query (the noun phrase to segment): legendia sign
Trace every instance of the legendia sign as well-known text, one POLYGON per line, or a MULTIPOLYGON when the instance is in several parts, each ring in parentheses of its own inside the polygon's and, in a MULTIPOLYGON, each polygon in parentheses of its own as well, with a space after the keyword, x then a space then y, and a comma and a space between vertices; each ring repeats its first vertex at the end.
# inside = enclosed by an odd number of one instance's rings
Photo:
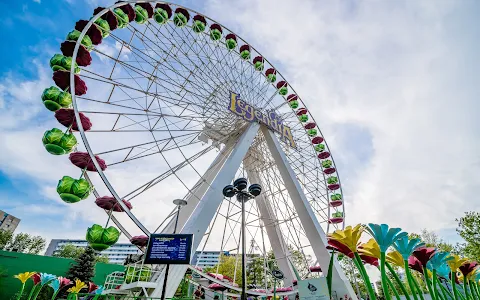
POLYGON ((280 135, 282 140, 288 144, 293 148, 297 148, 293 138, 290 127, 284 125, 281 120, 279 116, 274 113, 273 111, 266 114, 257 109, 240 99, 239 95, 235 93, 231 92, 229 110, 249 122, 258 122, 264 124, 269 128, 280 135))

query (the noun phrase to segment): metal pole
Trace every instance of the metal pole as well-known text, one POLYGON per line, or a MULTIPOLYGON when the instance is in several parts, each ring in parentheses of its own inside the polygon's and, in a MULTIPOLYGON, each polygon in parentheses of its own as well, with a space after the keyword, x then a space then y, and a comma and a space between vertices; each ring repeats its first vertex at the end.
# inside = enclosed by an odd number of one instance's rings
MULTIPOLYGON (((166 289, 168 277, 169 270, 170 264, 167 264, 166 267, 163 285, 161 297, 162 300, 165 300, 166 293, 166 289)), ((174 234, 176 233, 178 222, 180 211, 181 206, 179 205, 177 205, 177 211, 174 228, 173 233, 174 234)))
POLYGON ((245 266, 246 260, 246 245, 245 225, 245 202, 246 198, 244 195, 240 195, 241 202, 242 216, 242 293, 241 298, 242 300, 246 300, 246 264, 245 266))

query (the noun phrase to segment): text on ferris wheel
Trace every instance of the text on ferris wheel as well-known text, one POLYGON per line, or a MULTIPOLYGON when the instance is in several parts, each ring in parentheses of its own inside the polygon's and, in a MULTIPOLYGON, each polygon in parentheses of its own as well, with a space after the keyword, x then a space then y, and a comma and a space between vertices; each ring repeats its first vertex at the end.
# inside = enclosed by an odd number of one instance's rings
POLYGON ((292 148, 297 148, 293 138, 290 127, 284 125, 281 119, 275 112, 271 111, 265 114, 261 112, 261 111, 241 100, 239 94, 231 92, 229 110, 241 117, 245 120, 249 122, 258 122, 266 125, 267 127, 281 135, 281 140, 282 140, 289 144, 292 148))

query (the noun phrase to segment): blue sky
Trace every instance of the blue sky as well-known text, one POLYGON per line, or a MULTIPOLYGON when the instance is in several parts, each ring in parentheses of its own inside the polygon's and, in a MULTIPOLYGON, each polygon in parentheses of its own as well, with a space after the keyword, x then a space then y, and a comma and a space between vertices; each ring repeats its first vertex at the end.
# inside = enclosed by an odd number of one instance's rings
MULTIPOLYGON (((448 240, 455 241, 455 219, 468 210, 479 210, 480 172, 479 112, 480 68, 480 25, 476 17, 480 14, 480 3, 476 1, 346 1, 332 3, 328 1, 305 1, 300 5, 286 1, 222 1, 211 0, 200 3, 192 1, 177 2, 209 15, 232 29, 264 53, 293 84, 315 116, 333 150, 347 198, 347 212, 349 223, 384 222, 411 230, 429 228, 437 231, 448 240)), ((52 192, 55 182, 46 179, 51 170, 45 167, 56 162, 26 148, 40 145, 41 133, 51 124, 51 114, 42 108, 39 96, 44 87, 52 84, 48 61, 78 19, 88 19, 96 6, 114 2, 93 0, 43 1, 12 1, 1 12, 1 35, 8 47, 1 47, 0 91, 0 208, 22 219, 19 230, 52 237, 80 237, 92 221, 83 214, 67 208, 52 192)))

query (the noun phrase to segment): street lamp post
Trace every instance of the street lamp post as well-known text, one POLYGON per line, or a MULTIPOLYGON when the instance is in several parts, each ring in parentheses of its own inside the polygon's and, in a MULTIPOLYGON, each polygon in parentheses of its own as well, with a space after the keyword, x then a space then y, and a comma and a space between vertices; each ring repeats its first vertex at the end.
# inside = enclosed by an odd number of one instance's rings
MULTIPOLYGON (((173 234, 175 234, 177 229, 179 216, 181 208, 182 207, 186 205, 187 205, 187 201, 183 199, 176 199, 172 201, 177 207, 177 214, 176 214, 174 227, 173 234)), ((170 264, 167 264, 166 267, 163 285, 161 299, 165 300, 167 282, 168 278, 170 264)))
POLYGON ((236 195, 237 201, 241 202, 242 218, 241 234, 242 236, 242 289, 241 300, 246 300, 246 252, 245 215, 245 202, 258 196, 261 192, 261 186, 258 184, 251 184, 248 188, 248 192, 247 190, 248 182, 246 178, 239 178, 234 181, 233 185, 228 185, 224 187, 223 191, 223 195, 230 198, 236 195))

